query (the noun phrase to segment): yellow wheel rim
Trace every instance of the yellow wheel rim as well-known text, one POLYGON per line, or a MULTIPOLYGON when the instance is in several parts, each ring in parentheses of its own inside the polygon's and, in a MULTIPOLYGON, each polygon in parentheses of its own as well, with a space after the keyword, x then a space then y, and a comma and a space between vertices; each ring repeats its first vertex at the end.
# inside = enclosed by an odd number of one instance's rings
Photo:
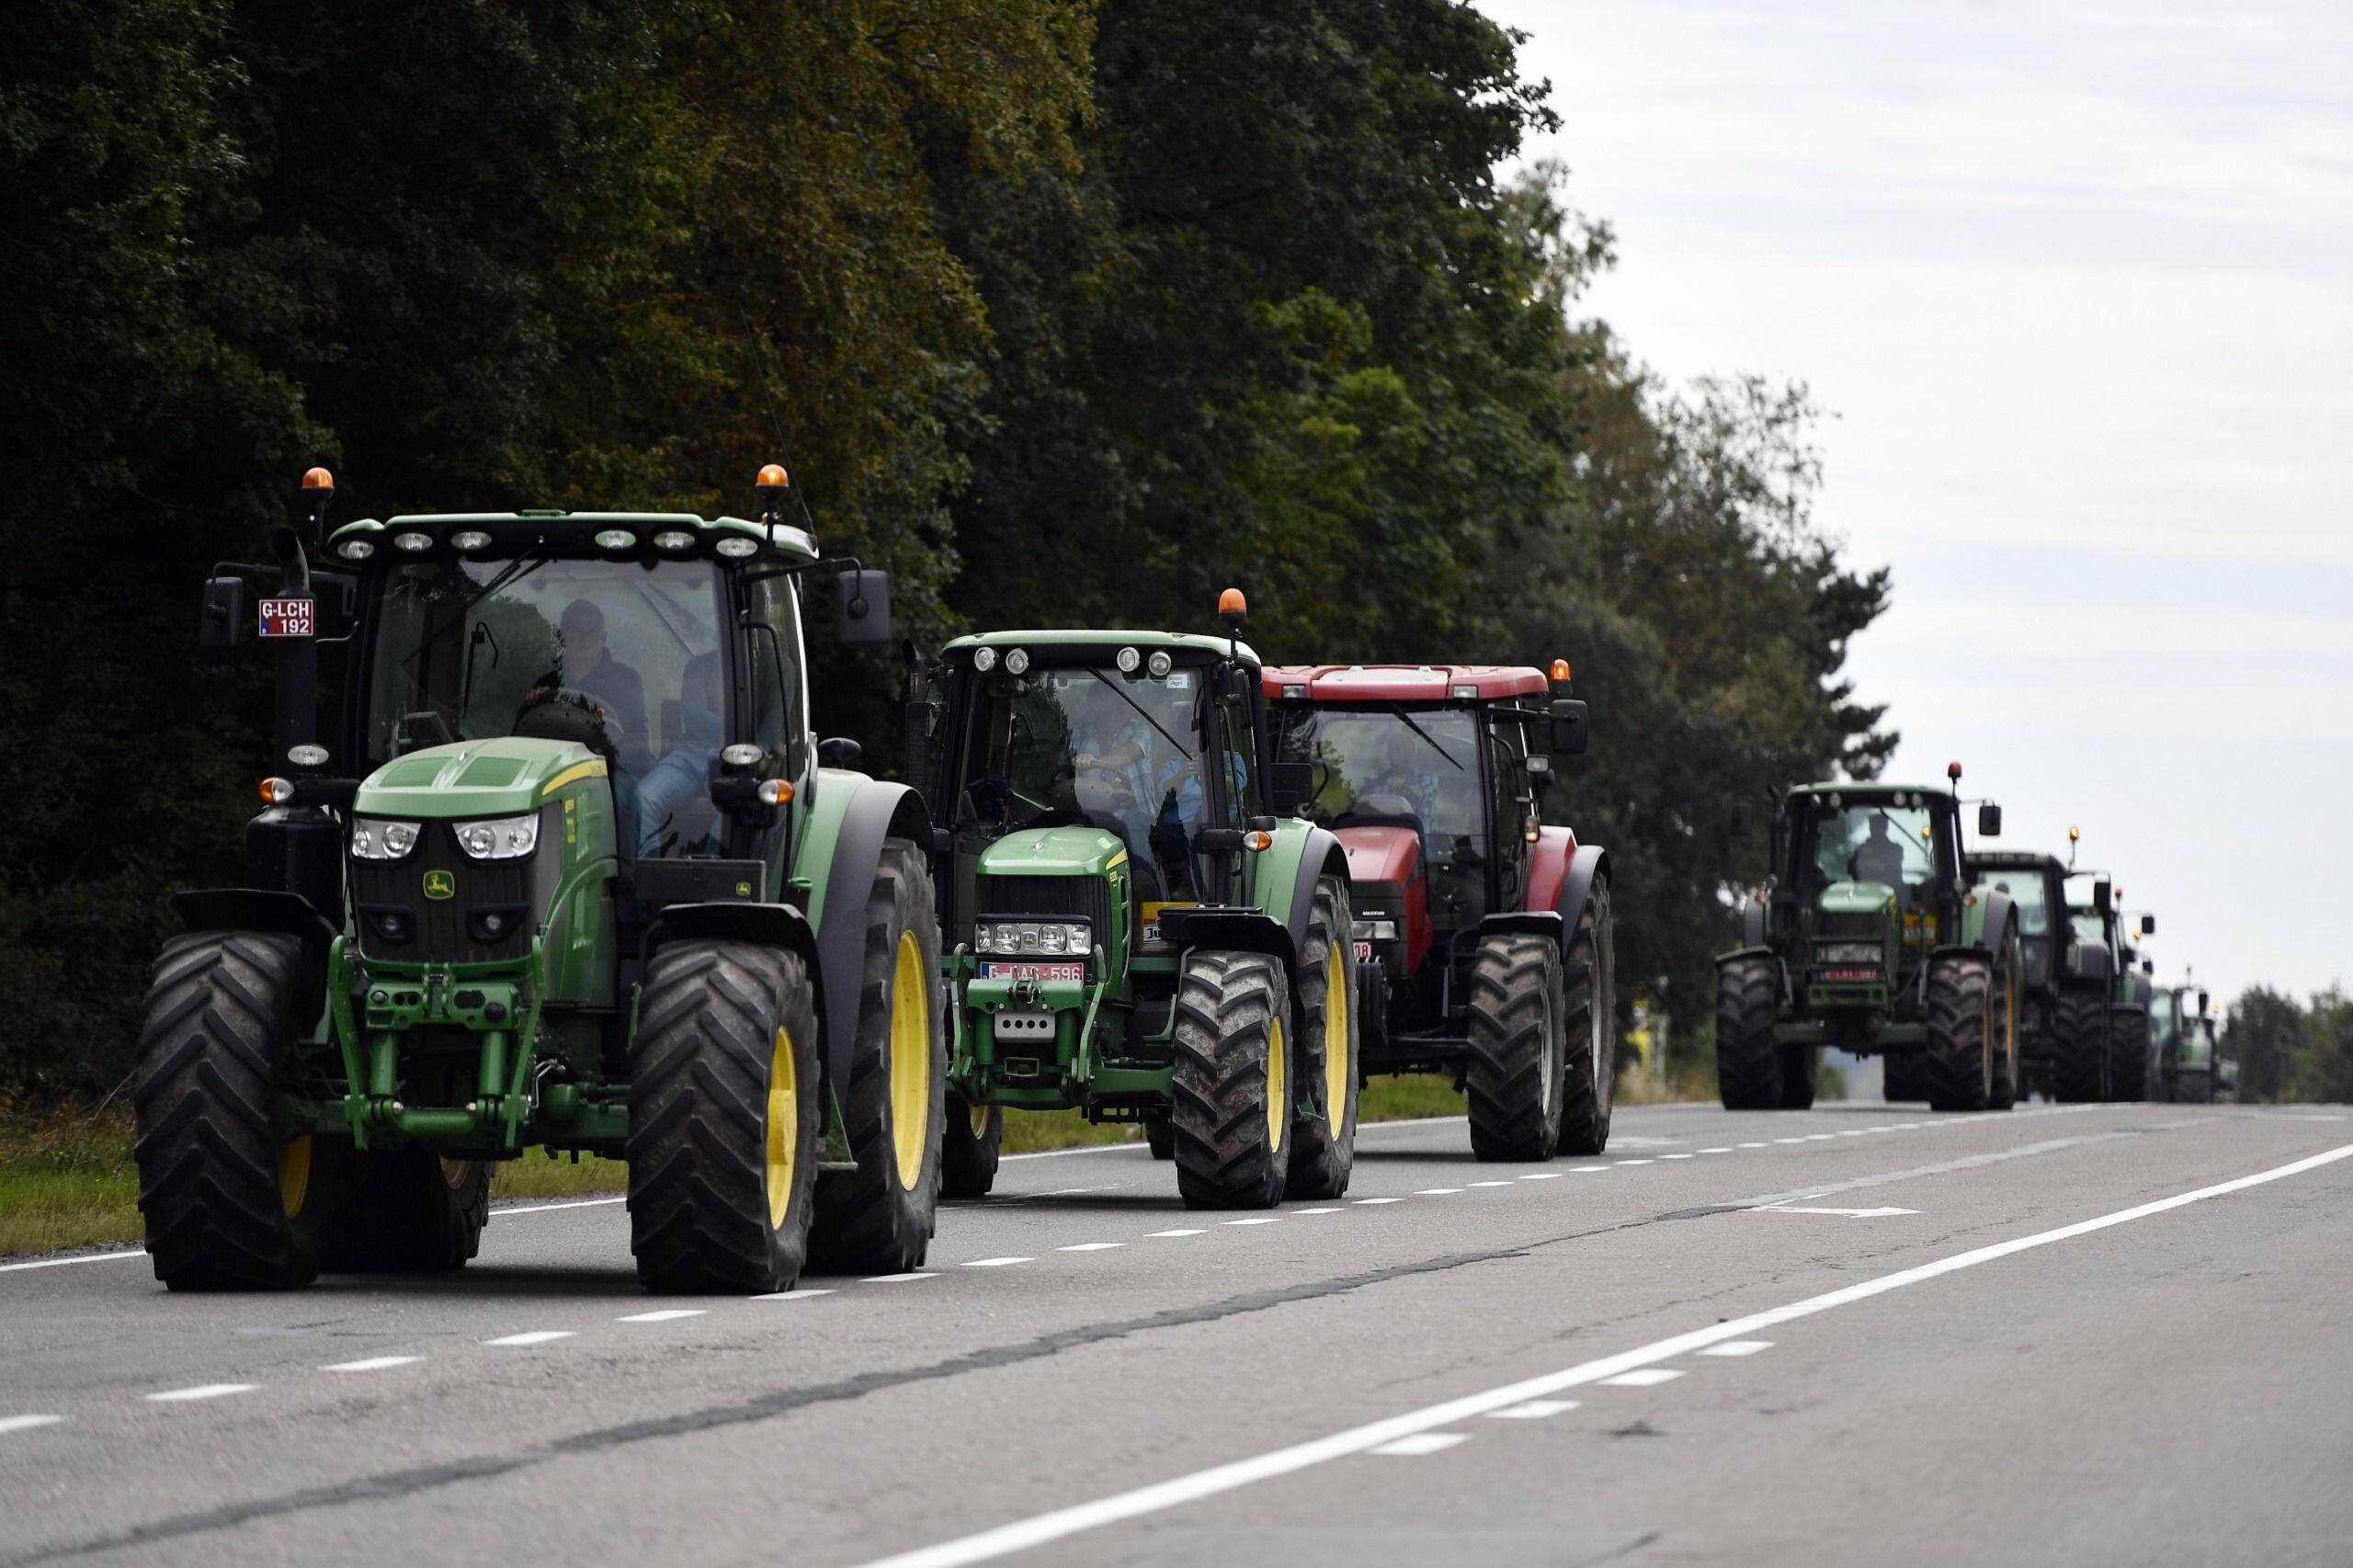
POLYGON ((278 1177, 283 1212, 290 1220, 299 1216, 305 1201, 312 1165, 313 1141, 311 1135, 302 1135, 281 1145, 278 1157, 278 1177))
POLYGON ((1278 1017, 1269 1020, 1267 1074, 1267 1121, 1270 1148, 1279 1147, 1289 1115, 1287 1051, 1281 1020, 1278 1017))
POLYGON ((974 1140, 985 1139, 987 1133, 989 1119, 989 1109, 985 1105, 971 1104, 967 1108, 970 1129, 974 1140))
POLYGON ((892 1005, 890 1037, 890 1090, 892 1139, 901 1187, 912 1190, 918 1181, 930 1140, 928 1113, 931 1096, 932 1061, 928 981, 920 943, 913 931, 904 933, 899 945, 892 1005))
POLYGON ((776 1031, 767 1099, 766 1185, 771 1230, 782 1228, 792 1194, 798 1149, 798 1095, 794 1044, 788 1029, 780 1025, 776 1031))
POLYGON ((439 1162, 445 1182, 453 1191, 462 1186, 471 1175, 472 1161, 443 1156, 439 1162))
POLYGON ((1331 1138, 1336 1141, 1343 1131, 1349 1084, 1348 1042, 1349 1039, 1348 990, 1342 949, 1336 941, 1333 944, 1328 960, 1324 1035, 1325 1094, 1324 1106, 1331 1138))

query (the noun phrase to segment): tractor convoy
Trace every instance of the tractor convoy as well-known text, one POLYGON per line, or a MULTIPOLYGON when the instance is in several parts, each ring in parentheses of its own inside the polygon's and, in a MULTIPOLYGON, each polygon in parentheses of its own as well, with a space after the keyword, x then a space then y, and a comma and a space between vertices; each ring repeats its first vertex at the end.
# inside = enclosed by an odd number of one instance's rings
MULTIPOLYGON (((271 756, 236 886, 182 892, 145 1001, 134 1098, 141 1202, 155 1276, 173 1290, 301 1288, 322 1271, 448 1271, 476 1253, 494 1165, 537 1151, 623 1160, 634 1267, 653 1291, 774 1293, 810 1270, 896 1273, 924 1263, 940 1200, 990 1192, 1010 1110, 1137 1126, 1189 1208, 1250 1210, 1348 1190, 1362 1086, 1375 1074, 1438 1074, 1463 1096, 1473 1154, 1502 1163, 1599 1153, 1609 1139, 1620 1014, 1609 858, 1545 809, 1588 731, 1567 666, 1265 665, 1240 635, 1247 606, 1228 589, 1216 632, 1041 630, 964 635, 907 665, 905 778, 857 772, 859 744, 814 731, 803 627, 812 582, 845 649, 892 642, 889 575, 824 553, 784 469, 767 465, 755 517, 545 510, 327 521, 333 479, 313 468, 268 562, 219 562, 203 585, 201 645, 267 644, 275 674, 271 756)), ((1741 945, 1718 960, 1717 1073, 1728 1108, 1808 1107, 1824 1047, 1882 1058, 1889 1094, 1957 1110, 2005 1108, 2025 1094, 2209 1100, 2230 1086, 2204 991, 2156 985, 2105 874, 2041 855, 1970 849, 1955 763, 1944 787, 1827 781, 1776 795, 1764 887, 1740 903, 1741 945)), ((1999 835, 2000 808, 1978 802, 1975 834, 1999 835)))

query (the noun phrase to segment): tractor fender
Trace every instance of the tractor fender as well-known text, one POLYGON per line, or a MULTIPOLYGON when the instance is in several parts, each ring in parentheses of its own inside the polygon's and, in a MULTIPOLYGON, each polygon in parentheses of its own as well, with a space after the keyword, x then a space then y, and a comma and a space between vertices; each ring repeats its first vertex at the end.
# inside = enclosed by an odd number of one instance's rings
POLYGON ((322 958, 339 932, 302 894, 281 890, 228 888, 181 892, 170 897, 169 905, 189 932, 251 930, 294 936, 313 946, 322 958))
POLYGON ((847 770, 821 769, 810 827, 798 857, 801 875, 812 879, 807 918, 813 927, 827 1078, 835 1086, 847 1085, 859 1015, 865 956, 864 916, 886 837, 906 837, 928 857, 932 843, 929 815, 921 797, 904 784, 880 781, 847 770))
MULTIPOLYGON (((1336 876, 1345 883, 1349 881, 1346 854, 1336 835, 1319 825, 1309 829, 1296 861, 1285 924, 1294 956, 1304 943, 1318 883, 1324 875, 1336 876)), ((1271 914, 1274 903, 1269 900, 1268 907, 1271 914)))
POLYGON ((1205 949, 1262 953, 1277 960, 1283 966, 1286 983, 1296 971, 1298 945, 1289 927, 1271 915, 1255 909, 1225 906, 1168 906, 1162 909, 1159 919, 1164 939, 1186 950, 1205 949))
POLYGON ((1595 881, 1608 874, 1608 868, 1605 850, 1598 846, 1586 845, 1579 847, 1571 860, 1562 885, 1556 906, 1562 924, 1562 939, 1565 943, 1573 933, 1588 903, 1595 881))
POLYGON ((1767 930, 1768 904, 1760 898, 1753 896, 1744 901, 1742 908, 1742 939, 1744 949, 1756 949, 1767 947, 1767 930))
MULTIPOLYGON (((665 906, 645 931, 642 952, 647 960, 667 942, 688 939, 733 939, 790 951, 801 959, 814 976, 822 969, 817 940, 807 917, 799 908, 786 904, 719 901, 665 906)), ((822 986, 817 999, 821 1033, 825 1015, 822 986)))
POLYGON ((1998 892, 1984 894, 1985 912, 1978 941, 1955 944, 1942 944, 1931 950, 1937 955, 1978 953, 1994 954, 2007 942, 2015 920, 2010 895, 1998 892))
POLYGON ((1540 936, 1558 945, 1563 942, 1565 929, 1562 916, 1556 910, 1534 910, 1495 914, 1481 918, 1478 928, 1483 937, 1490 935, 1520 934, 1540 936))

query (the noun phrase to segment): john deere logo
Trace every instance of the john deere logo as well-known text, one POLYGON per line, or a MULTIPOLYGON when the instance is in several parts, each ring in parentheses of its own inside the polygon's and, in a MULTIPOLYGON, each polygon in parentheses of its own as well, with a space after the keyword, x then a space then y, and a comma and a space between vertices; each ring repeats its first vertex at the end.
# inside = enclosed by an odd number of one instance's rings
POLYGON ((425 872, 423 878, 423 892, 426 897, 432 900, 446 900, 454 897, 456 887, 453 874, 447 870, 437 869, 425 872))

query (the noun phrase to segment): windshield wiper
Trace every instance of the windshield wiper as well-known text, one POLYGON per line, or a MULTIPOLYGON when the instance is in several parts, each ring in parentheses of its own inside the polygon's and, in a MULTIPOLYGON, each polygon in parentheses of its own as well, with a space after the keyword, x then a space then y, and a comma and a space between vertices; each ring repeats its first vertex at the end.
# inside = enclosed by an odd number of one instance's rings
POLYGON ((1392 704, 1392 710, 1396 715, 1444 758, 1460 771, 1467 771, 1462 764, 1454 758, 1443 746, 1400 705, 1392 704))
POLYGON ((1112 690, 1183 755, 1188 762, 1193 760, 1193 754, 1122 689, 1119 684, 1092 666, 1085 666, 1099 682, 1112 690))

